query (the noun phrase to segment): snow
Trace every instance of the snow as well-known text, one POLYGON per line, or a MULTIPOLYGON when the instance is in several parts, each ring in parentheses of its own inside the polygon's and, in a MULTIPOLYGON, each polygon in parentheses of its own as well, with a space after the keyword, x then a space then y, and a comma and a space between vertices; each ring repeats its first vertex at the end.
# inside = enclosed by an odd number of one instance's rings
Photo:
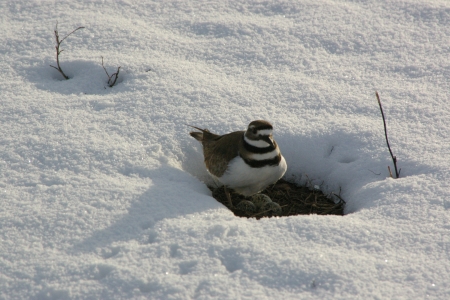
POLYGON ((370 1, 307 0, 303 1, 100 1, 49 1, 1 0, 0 79, 0 299, 375 299, 450 299, 450 139, 447 131, 450 126, 449 90, 450 86, 450 5, 449 1, 370 1), (274 124, 274 136, 288 164, 287 179, 320 186, 324 192, 339 192, 347 202, 345 216, 297 216, 256 220, 238 218, 211 197, 207 184, 212 182, 204 167, 200 144, 189 136, 189 124, 221 133, 245 129, 250 121, 263 118, 274 124), (394 168, 384 140, 383 124, 374 91, 379 92, 386 116, 391 146, 402 172, 399 179, 389 178, 387 166, 394 168), (55 69, 54 28, 57 21, 60 37, 84 25, 62 43, 61 66, 71 79, 65 81, 55 69), (101 56, 110 75, 121 66, 118 83, 110 89, 101 62, 101 56))

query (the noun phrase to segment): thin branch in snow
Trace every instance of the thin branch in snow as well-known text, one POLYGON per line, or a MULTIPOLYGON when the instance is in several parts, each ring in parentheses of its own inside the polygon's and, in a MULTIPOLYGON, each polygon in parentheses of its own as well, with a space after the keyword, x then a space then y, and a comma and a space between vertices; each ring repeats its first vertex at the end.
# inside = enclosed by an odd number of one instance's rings
POLYGON ((108 78, 108 82, 107 82, 109 87, 113 87, 117 81, 121 66, 118 67, 116 72, 111 75, 109 75, 109 74, 104 66, 103 57, 102 55, 102 66, 108 78))
MULTIPOLYGON (((400 173, 401 169, 399 171, 397 168, 397 157, 393 155, 393 153, 390 147, 389 141, 388 139, 387 128, 384 114, 382 106, 378 92, 375 92, 381 113, 383 121, 384 127, 385 137, 388 149, 392 158, 395 170, 395 174, 396 176, 395 178, 399 178, 400 173)), ((388 169, 391 177, 394 178, 392 174, 390 167, 388 165, 388 169)))
POLYGON ((50 67, 52 67, 59 71, 63 77, 67 80, 70 78, 65 74, 61 68, 59 59, 59 55, 65 50, 60 49, 60 46, 63 41, 77 30, 85 28, 86 27, 79 27, 74 30, 68 34, 63 38, 60 40, 59 34, 57 26, 58 26, 58 23, 57 22, 54 31, 54 33, 56 41, 56 47, 55 45, 56 53, 56 59, 57 67, 50 65, 50 67))

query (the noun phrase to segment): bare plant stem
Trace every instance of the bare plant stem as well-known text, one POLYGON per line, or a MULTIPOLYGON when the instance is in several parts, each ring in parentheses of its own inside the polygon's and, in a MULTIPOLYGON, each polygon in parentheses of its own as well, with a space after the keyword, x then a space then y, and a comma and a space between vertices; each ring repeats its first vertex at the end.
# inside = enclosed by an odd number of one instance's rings
MULTIPOLYGON (((397 169, 397 160, 396 156, 394 156, 390 147, 389 141, 388 139, 387 128, 384 114, 382 106, 378 92, 375 92, 381 113, 383 121, 384 127, 385 137, 388 149, 392 158, 395 170, 396 179, 397 177, 398 179, 400 174, 401 168, 399 172, 397 169)), ((393 178, 393 176, 390 168, 388 165, 388 169, 391 177, 393 178)))
POLYGON ((68 34, 62 39, 60 41, 59 36, 59 34, 57 26, 58 26, 58 23, 57 22, 55 28, 54 32, 56 41, 56 47, 55 45, 56 53, 56 57, 57 67, 50 65, 52 67, 59 71, 63 77, 67 80, 70 78, 65 74, 61 68, 59 59, 59 55, 65 50, 61 50, 60 47, 61 43, 69 36, 77 30, 85 28, 86 27, 79 27, 74 30, 68 34))
POLYGON ((109 74, 104 66, 103 57, 101 57, 102 59, 102 66, 105 72, 108 77, 108 82, 107 82, 109 87, 113 87, 117 81, 120 70, 121 67, 119 66, 116 73, 114 73, 111 75, 109 75, 109 74))

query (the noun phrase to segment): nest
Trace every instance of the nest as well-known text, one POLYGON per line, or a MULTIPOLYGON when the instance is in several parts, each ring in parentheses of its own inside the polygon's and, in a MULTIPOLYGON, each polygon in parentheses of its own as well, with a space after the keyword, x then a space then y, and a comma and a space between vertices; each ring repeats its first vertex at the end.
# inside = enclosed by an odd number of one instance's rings
POLYGON ((213 197, 232 211, 236 216, 259 219, 263 217, 302 215, 314 214, 321 215, 343 215, 345 202, 339 195, 335 194, 326 195, 318 189, 311 189, 306 186, 300 186, 282 179, 275 184, 260 192, 270 197, 272 201, 278 203, 281 208, 281 212, 275 212, 271 210, 266 210, 262 209, 258 212, 241 210, 236 208, 239 203, 244 200, 250 199, 235 193, 230 193, 232 201, 234 207, 230 207, 223 187, 215 188, 211 188, 213 197))

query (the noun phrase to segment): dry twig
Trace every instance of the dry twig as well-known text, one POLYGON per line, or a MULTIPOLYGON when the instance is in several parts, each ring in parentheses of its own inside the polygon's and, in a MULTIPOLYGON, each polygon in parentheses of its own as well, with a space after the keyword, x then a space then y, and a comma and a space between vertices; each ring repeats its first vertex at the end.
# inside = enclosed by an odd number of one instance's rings
POLYGON ((60 40, 59 34, 57 26, 58 26, 58 23, 57 22, 55 28, 54 32, 56 41, 56 47, 55 45, 56 51, 56 57, 57 67, 50 65, 50 67, 52 67, 59 71, 63 77, 67 80, 70 78, 65 74, 61 68, 59 60, 59 55, 65 50, 61 50, 60 47, 61 43, 68 37, 77 30, 85 28, 86 27, 79 27, 74 30, 68 34, 62 39, 60 40))
MULTIPOLYGON (((384 127, 385 137, 388 149, 392 158, 395 170, 396 179, 397 177, 398 179, 400 174, 401 168, 399 171, 397 168, 397 160, 396 156, 394 156, 390 147, 390 146, 387 133, 387 128, 384 114, 380 99, 378 92, 375 92, 381 113, 383 121, 384 127)), ((393 178, 393 176, 390 168, 388 165, 388 169, 391 177, 393 178)))
POLYGON ((111 75, 109 75, 109 74, 104 66, 103 57, 102 55, 102 66, 105 72, 108 77, 108 82, 107 82, 109 87, 113 87, 117 81, 120 70, 121 67, 119 66, 116 72, 111 75))

